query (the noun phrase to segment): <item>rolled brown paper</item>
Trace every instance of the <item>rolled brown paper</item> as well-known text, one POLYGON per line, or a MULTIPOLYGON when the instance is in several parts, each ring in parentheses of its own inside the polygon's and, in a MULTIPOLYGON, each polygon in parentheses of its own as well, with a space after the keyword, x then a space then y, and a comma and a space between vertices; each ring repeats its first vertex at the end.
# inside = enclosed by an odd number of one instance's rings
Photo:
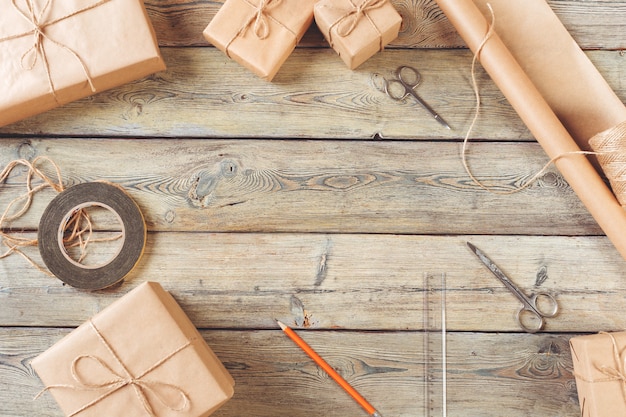
MULTIPOLYGON (((562 157, 555 161, 556 166, 622 256, 626 259, 626 213, 587 157, 579 154, 571 154, 581 150, 578 144, 506 45, 496 30, 480 51, 480 61, 482 65, 550 158, 562 157)), ((489 29, 489 22, 476 4, 471 0, 436 0, 439 6, 457 30, 470 49, 476 53, 489 29)), ((611 119, 601 122, 618 124, 620 116, 626 118, 622 103, 614 100, 607 104, 612 108, 603 113, 610 115, 611 119)), ((506 9, 507 4, 521 6, 524 13, 532 13, 531 3, 545 4, 545 0, 530 0, 522 2, 513 2, 505 0, 497 4, 506 9)), ((536 24, 533 30, 550 32, 549 28, 545 28, 540 24, 536 24)), ((550 43, 551 39, 543 37, 542 43, 550 43)), ((585 79, 578 79, 579 85, 585 84, 585 79)), ((608 127, 600 126, 595 134, 608 127)), ((495 12, 496 20, 500 10, 496 8, 495 12)))

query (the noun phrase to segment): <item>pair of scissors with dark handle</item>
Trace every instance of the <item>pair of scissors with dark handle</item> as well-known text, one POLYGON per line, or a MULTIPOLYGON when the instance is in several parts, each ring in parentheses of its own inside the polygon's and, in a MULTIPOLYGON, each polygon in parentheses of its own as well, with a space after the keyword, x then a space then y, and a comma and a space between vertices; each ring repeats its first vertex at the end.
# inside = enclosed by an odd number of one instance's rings
POLYGON ((545 318, 551 318, 557 315, 558 311, 558 305, 556 300, 553 295, 545 292, 539 292, 528 296, 505 275, 496 264, 479 249, 471 243, 467 242, 468 246, 472 251, 503 284, 522 302, 522 306, 518 311, 516 316, 518 324, 522 327, 523 330, 529 333, 535 333, 543 328, 545 322, 545 318), (526 320, 522 317, 525 315, 531 316, 533 325, 528 325, 526 320), (538 301, 543 299, 543 302, 538 301))
POLYGON ((417 94, 416 89, 421 84, 421 75, 418 70, 410 66, 403 65, 397 68, 394 74, 396 78, 389 79, 382 77, 382 86, 381 90, 387 94, 391 98, 397 101, 402 101, 411 96, 420 104, 441 124, 448 129, 451 129, 445 120, 437 113, 417 94))

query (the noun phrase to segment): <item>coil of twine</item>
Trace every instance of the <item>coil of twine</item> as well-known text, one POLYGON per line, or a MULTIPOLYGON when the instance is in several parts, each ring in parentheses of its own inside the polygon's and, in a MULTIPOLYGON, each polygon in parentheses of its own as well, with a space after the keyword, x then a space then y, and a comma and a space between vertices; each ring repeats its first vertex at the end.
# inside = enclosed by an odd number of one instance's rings
POLYGON ((597 134, 589 140, 589 144, 597 156, 598 161, 610 183, 612 189, 621 206, 626 208, 626 120, 618 125, 612 128, 597 134))

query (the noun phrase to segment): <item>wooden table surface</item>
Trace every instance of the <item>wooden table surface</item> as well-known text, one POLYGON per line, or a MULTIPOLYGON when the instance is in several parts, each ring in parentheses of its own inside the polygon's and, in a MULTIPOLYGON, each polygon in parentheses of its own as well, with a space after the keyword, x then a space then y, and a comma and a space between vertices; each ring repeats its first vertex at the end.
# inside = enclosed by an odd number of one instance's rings
MULTIPOLYGON (((426 403, 425 387, 441 392, 442 378, 424 378, 425 362, 440 363, 441 354, 424 352, 424 275, 446 276, 447 412, 452 416, 578 416, 579 408, 568 341, 572 335, 626 329, 626 273, 624 261, 553 166, 525 191, 504 196, 483 191, 469 179, 461 164, 461 143, 473 116, 475 101, 470 81, 471 55, 433 0, 393 0, 404 21, 399 38, 356 70, 348 70, 314 26, 271 83, 262 81, 206 43, 200 34, 221 5, 221 1, 150 0, 146 2, 168 70, 0 129, 0 167, 17 158, 49 157, 60 166, 65 186, 101 179, 121 184, 137 202, 145 216, 149 231, 145 253, 136 269, 118 286, 95 292, 76 290, 38 271, 17 254, 0 261, 0 416, 62 416, 50 394, 32 401, 43 386, 29 364, 32 359, 84 321, 144 281, 158 281, 172 293, 236 380, 235 395, 215 417, 364 416, 364 412, 278 329, 275 318, 292 326, 385 416, 442 416, 440 402, 426 403), (514 318, 519 302, 483 267, 465 245, 468 239, 484 250, 527 292, 541 288, 556 294, 562 311, 538 334, 522 333, 514 318), (424 78, 419 94, 449 122, 453 130, 444 130, 415 101, 394 102, 373 87, 372 73, 390 74, 401 63, 418 67, 424 78), (544 282, 536 282, 541 271, 548 273, 544 282)), ((511 190, 530 179, 549 159, 482 69, 477 74, 484 105, 467 154, 475 174, 500 190, 511 190)), ((551 6, 620 98, 626 100, 626 0, 550 0, 551 6)), ((55 193, 39 192, 29 213, 10 225, 20 236, 34 236, 41 213, 55 193)), ((0 187, 0 207, 4 207, 24 189, 24 172, 17 172, 0 187)), ((40 263, 36 247, 25 252, 40 263)))

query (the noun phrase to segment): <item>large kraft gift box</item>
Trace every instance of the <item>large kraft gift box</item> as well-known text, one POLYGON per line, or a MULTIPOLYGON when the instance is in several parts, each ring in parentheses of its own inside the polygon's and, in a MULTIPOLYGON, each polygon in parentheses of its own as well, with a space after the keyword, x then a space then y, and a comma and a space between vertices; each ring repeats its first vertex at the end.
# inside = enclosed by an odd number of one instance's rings
POLYGON ((271 81, 294 49, 312 23, 313 19, 313 6, 317 0, 226 0, 220 9, 203 32, 205 38, 229 57, 267 81, 271 81))
POLYGON ((118 86, 165 69, 152 26, 149 20, 142 0, 0 0, 0 127, 92 94, 118 86))
POLYGON ((355 69, 386 46, 390 42, 397 38, 403 19, 389 0, 320 0, 314 7, 315 22, 332 48, 336 51, 350 69, 355 69))
POLYGON ((66 416, 88 417, 92 416, 157 417, 197 417, 210 415, 233 396, 234 381, 172 296, 157 283, 147 282, 137 287, 83 324, 32 361, 32 365, 47 389, 54 397, 66 416))
POLYGON ((615 332, 573 337, 570 341, 574 372, 581 410, 581 416, 586 417, 607 417, 626 416, 626 371, 625 367, 626 351, 626 332, 615 332))

